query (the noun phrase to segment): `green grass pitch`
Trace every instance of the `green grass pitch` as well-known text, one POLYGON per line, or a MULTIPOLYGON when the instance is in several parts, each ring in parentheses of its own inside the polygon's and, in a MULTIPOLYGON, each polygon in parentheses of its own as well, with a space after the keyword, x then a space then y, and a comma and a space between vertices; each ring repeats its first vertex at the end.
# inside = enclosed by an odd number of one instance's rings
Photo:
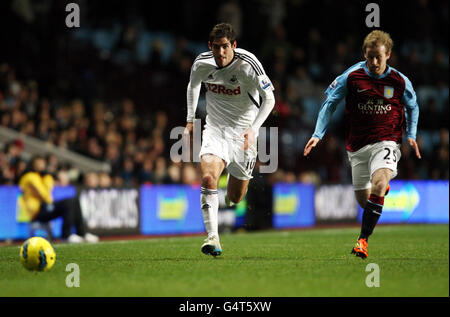
POLYGON ((59 243, 54 245, 57 257, 55 265, 49 272, 29 272, 21 264, 19 258, 19 246, 0 246, 0 296, 78 296, 225 297, 307 297, 315 296, 340 297, 346 296, 381 297, 402 296, 409 297, 449 297, 449 225, 387 225, 377 227, 369 242, 369 259, 362 260, 349 253, 359 232, 358 227, 228 234, 220 236, 224 255, 216 258, 202 254, 200 248, 204 237, 200 236, 146 239, 102 242, 95 244, 72 245, 59 243), (70 288, 66 286, 66 278, 71 272, 65 271, 68 263, 77 263, 80 270, 80 286, 70 288), (379 287, 367 287, 366 278, 375 271, 365 271, 370 262, 379 266, 379 287))

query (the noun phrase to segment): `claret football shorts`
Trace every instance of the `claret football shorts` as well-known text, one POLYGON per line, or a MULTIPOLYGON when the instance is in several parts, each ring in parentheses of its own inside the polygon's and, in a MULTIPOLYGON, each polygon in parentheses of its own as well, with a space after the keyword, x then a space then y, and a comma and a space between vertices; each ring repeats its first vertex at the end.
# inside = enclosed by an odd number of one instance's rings
POLYGON ((355 152, 351 152, 347 151, 352 171, 352 179, 354 190, 362 190, 371 188, 371 181, 373 173, 380 168, 387 168, 393 171, 392 178, 394 178, 397 174, 397 164, 401 157, 400 145, 393 141, 383 141, 373 144, 367 145, 355 152))
POLYGON ((255 136, 255 143, 247 150, 243 150, 244 143, 244 139, 239 137, 241 134, 231 130, 221 130, 205 126, 202 135, 202 143, 199 155, 201 159, 204 154, 211 154, 223 159, 226 163, 226 167, 229 173, 236 178, 242 180, 247 180, 252 178, 252 172, 256 162, 257 154, 257 136, 255 136))

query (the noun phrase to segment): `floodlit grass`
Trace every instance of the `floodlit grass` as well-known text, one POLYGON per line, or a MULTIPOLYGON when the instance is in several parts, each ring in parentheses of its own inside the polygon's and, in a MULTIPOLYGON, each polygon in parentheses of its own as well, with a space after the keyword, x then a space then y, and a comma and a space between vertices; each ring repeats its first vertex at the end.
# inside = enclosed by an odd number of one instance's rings
POLYGON ((394 226, 378 226, 369 242, 369 259, 363 260, 349 254, 359 232, 358 228, 347 228, 287 231, 274 231, 221 235, 223 255, 216 258, 202 254, 200 248, 204 237, 151 238, 138 240, 105 242, 78 245, 54 244, 57 258, 55 265, 49 272, 29 272, 21 264, 19 258, 19 246, 0 246, 0 296, 93 296, 210 297, 294 297, 325 296, 329 297, 356 296, 408 297, 449 296, 449 234, 448 225, 398 225, 394 226), (66 278, 71 272, 65 271, 68 263, 77 263, 80 270, 80 287, 66 287, 66 278), (380 287, 367 287, 366 278, 374 271, 366 271, 366 267, 370 262, 379 266, 380 287))

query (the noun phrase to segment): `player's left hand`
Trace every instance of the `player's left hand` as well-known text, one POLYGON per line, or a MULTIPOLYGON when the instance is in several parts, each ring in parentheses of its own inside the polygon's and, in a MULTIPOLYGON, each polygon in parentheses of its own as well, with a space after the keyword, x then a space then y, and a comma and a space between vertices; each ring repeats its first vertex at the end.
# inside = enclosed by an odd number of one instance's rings
POLYGON ((255 133, 252 128, 248 128, 241 136, 241 138, 244 137, 244 150, 248 150, 249 147, 253 144, 254 144, 255 140, 255 133))
POLYGON ((416 155, 420 160, 421 158, 421 156, 417 142, 413 139, 412 138, 408 138, 408 142, 410 146, 414 149, 416 155))

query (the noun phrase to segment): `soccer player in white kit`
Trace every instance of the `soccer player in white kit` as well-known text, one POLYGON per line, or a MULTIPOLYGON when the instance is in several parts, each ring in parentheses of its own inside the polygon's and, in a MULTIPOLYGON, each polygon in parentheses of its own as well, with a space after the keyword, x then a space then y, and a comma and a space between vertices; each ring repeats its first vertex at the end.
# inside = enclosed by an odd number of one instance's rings
POLYGON ((208 235, 201 249, 204 254, 209 254, 216 256, 222 253, 218 232, 218 209, 219 205, 218 190, 218 183, 220 176, 225 168, 229 171, 226 199, 228 205, 235 204, 242 200, 245 195, 257 157, 257 138, 259 129, 273 109, 275 102, 273 91, 274 89, 261 64, 253 54, 237 47, 236 37, 231 25, 227 23, 223 23, 215 25, 209 35, 208 45, 211 51, 200 54, 195 60, 192 66, 190 79, 187 89, 187 122, 185 130, 185 137, 192 138, 194 128, 193 123, 202 84, 206 89, 206 122, 202 137, 202 146, 199 154, 201 165, 201 208, 205 226, 208 235))

